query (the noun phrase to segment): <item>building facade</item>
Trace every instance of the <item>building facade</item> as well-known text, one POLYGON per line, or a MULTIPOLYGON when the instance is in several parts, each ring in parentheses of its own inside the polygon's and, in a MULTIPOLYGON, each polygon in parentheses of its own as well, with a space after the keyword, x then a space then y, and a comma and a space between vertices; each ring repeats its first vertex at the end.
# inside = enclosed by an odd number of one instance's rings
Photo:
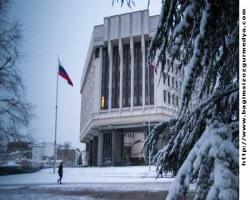
POLYGON ((54 143, 44 142, 40 144, 33 144, 32 147, 32 161, 36 163, 37 164, 41 164, 39 165, 45 167, 49 167, 53 166, 54 160, 54 143))
POLYGON ((32 160, 37 161, 43 161, 44 153, 44 145, 40 144, 33 144, 32 147, 32 160))
POLYGON ((171 118, 176 115, 179 105, 179 99, 181 83, 181 76, 175 74, 173 66, 165 78, 160 78, 160 73, 156 74, 152 68, 148 65, 147 59, 147 52, 150 42, 156 31, 159 20, 159 16, 149 16, 148 10, 141 11, 108 17, 104 18, 104 24, 94 27, 83 71, 81 83, 81 110, 80 133, 80 141, 86 144, 86 152, 88 164, 95 166, 112 165, 135 164, 143 163, 141 156, 141 149, 148 131, 157 123, 171 118))

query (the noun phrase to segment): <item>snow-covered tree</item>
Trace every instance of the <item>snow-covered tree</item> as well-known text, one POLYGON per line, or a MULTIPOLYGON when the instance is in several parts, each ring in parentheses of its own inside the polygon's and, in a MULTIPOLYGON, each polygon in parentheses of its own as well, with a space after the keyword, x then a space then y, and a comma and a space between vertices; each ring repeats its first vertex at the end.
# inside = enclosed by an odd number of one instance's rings
MULTIPOLYGON (((170 188, 167 199, 172 200, 184 199, 191 183, 195 184, 195 199, 233 199, 238 199, 239 183, 238 177, 239 173, 239 165, 238 161, 239 151, 238 117, 239 113, 238 100, 239 96, 238 85, 238 58, 239 50, 238 46, 239 28, 239 1, 231 0, 224 1, 216 0, 163 0, 158 30, 151 42, 148 55, 149 64, 155 60, 162 75, 166 75, 172 65, 176 65, 177 70, 184 70, 182 86, 180 111, 176 119, 172 119, 156 125, 147 138, 144 147, 144 151, 154 153, 158 148, 163 135, 162 149, 153 156, 153 163, 158 166, 160 171, 172 172, 176 177, 174 182, 170 188), (195 96, 200 98, 195 100, 196 108, 189 107, 195 96)), ((131 0, 121 0, 121 3, 131 4, 131 0)))
POLYGON ((238 155, 239 140, 238 129, 238 94, 238 62, 239 12, 239 2, 232 0, 225 1, 215 0, 163 0, 160 20, 157 32, 152 40, 149 51, 149 63, 156 59, 158 67, 163 75, 167 74, 171 65, 177 65, 177 71, 184 68, 184 79, 182 85, 180 113, 177 118, 156 125, 145 141, 144 152, 155 152, 160 135, 164 136, 162 148, 153 158, 154 165, 160 166, 159 170, 169 171, 177 176, 170 189, 167 199, 182 199, 186 194, 192 182, 195 186, 195 199, 238 199, 239 184, 238 179, 239 170, 238 155), (194 95, 198 96, 200 100, 195 109, 189 107, 194 95))

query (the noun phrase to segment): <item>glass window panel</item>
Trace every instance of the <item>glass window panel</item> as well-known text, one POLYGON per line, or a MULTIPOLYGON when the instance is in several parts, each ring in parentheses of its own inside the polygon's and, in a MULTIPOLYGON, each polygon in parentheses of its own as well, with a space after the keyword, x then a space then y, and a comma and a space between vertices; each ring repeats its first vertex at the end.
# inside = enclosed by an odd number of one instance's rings
MULTIPOLYGON (((149 65, 148 61, 146 60, 145 79, 145 104, 147 105, 151 104, 152 106, 154 103, 154 71, 149 65)), ((146 50, 146 54, 145 58, 147 59, 148 50, 150 42, 151 41, 146 41, 145 50, 146 50)))
POLYGON ((107 109, 108 107, 108 101, 109 85, 109 63, 108 48, 106 47, 104 48, 103 48, 102 65, 102 79, 101 96, 101 109, 107 109))
POLYGON ((123 105, 121 106, 125 107, 129 107, 130 105, 131 87, 131 60, 130 49, 130 45, 128 44, 124 44, 123 47, 123 100, 124 98, 123 105))
POLYGON ((166 90, 164 90, 163 95, 164 103, 166 103, 166 90))
POLYGON ((142 95, 142 60, 141 43, 139 42, 134 44, 134 106, 141 106, 142 104, 140 100, 140 96, 142 95))
POLYGON ((119 91, 120 87, 119 83, 120 75, 120 64, 119 51, 118 46, 114 46, 113 49, 113 57, 112 75, 112 108, 118 108, 119 106, 119 91))
POLYGON ((170 106, 171 102, 171 96, 169 91, 168 93, 168 103, 170 106))

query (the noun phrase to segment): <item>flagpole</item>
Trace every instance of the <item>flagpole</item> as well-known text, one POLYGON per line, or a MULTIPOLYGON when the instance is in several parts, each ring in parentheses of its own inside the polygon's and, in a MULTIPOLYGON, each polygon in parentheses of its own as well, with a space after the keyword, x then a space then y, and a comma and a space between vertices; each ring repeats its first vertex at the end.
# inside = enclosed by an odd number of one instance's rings
MULTIPOLYGON (((57 155, 57 149, 56 147, 57 143, 57 139, 56 141, 57 137, 57 117, 58 101, 58 66, 57 69, 57 76, 56 91, 56 103, 55 110, 56 108, 55 117, 55 132, 54 147, 54 162, 53 173, 55 174, 56 165, 57 155)), ((58 61, 59 63, 59 59, 58 57, 58 61)))

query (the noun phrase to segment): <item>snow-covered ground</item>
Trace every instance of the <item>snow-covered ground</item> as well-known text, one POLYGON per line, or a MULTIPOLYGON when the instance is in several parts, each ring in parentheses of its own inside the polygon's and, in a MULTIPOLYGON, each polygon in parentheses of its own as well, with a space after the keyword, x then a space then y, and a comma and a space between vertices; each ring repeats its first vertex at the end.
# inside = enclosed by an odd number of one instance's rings
MULTIPOLYGON (((101 168, 97 167, 75 168, 64 168, 63 175, 63 180, 62 178, 63 183, 124 183, 137 183, 150 182, 154 183, 161 182, 172 182, 174 178, 161 178, 155 179, 156 175, 155 168, 151 166, 151 170, 146 166, 131 166, 127 167, 103 167, 101 168)), ((51 184, 55 183, 58 177, 57 173, 53 174, 53 169, 44 169, 34 173, 22 174, 14 175, 0 176, 0 186, 6 185, 33 184, 51 184)))
POLYGON ((161 178, 155 179, 156 175, 155 167, 151 167, 150 172, 148 167, 144 166, 137 166, 135 167, 106 167, 100 168, 96 167, 76 168, 64 168, 64 172, 62 181, 62 185, 55 183, 58 178, 57 173, 53 175, 53 169, 45 169, 34 173, 13 175, 0 176, 0 199, 17 200, 34 200, 32 199, 40 200, 45 199, 58 200, 60 199, 75 200, 79 199, 84 200, 111 200, 124 199, 122 200, 139 199, 147 200, 156 199, 165 199, 169 187, 174 178, 161 178))

